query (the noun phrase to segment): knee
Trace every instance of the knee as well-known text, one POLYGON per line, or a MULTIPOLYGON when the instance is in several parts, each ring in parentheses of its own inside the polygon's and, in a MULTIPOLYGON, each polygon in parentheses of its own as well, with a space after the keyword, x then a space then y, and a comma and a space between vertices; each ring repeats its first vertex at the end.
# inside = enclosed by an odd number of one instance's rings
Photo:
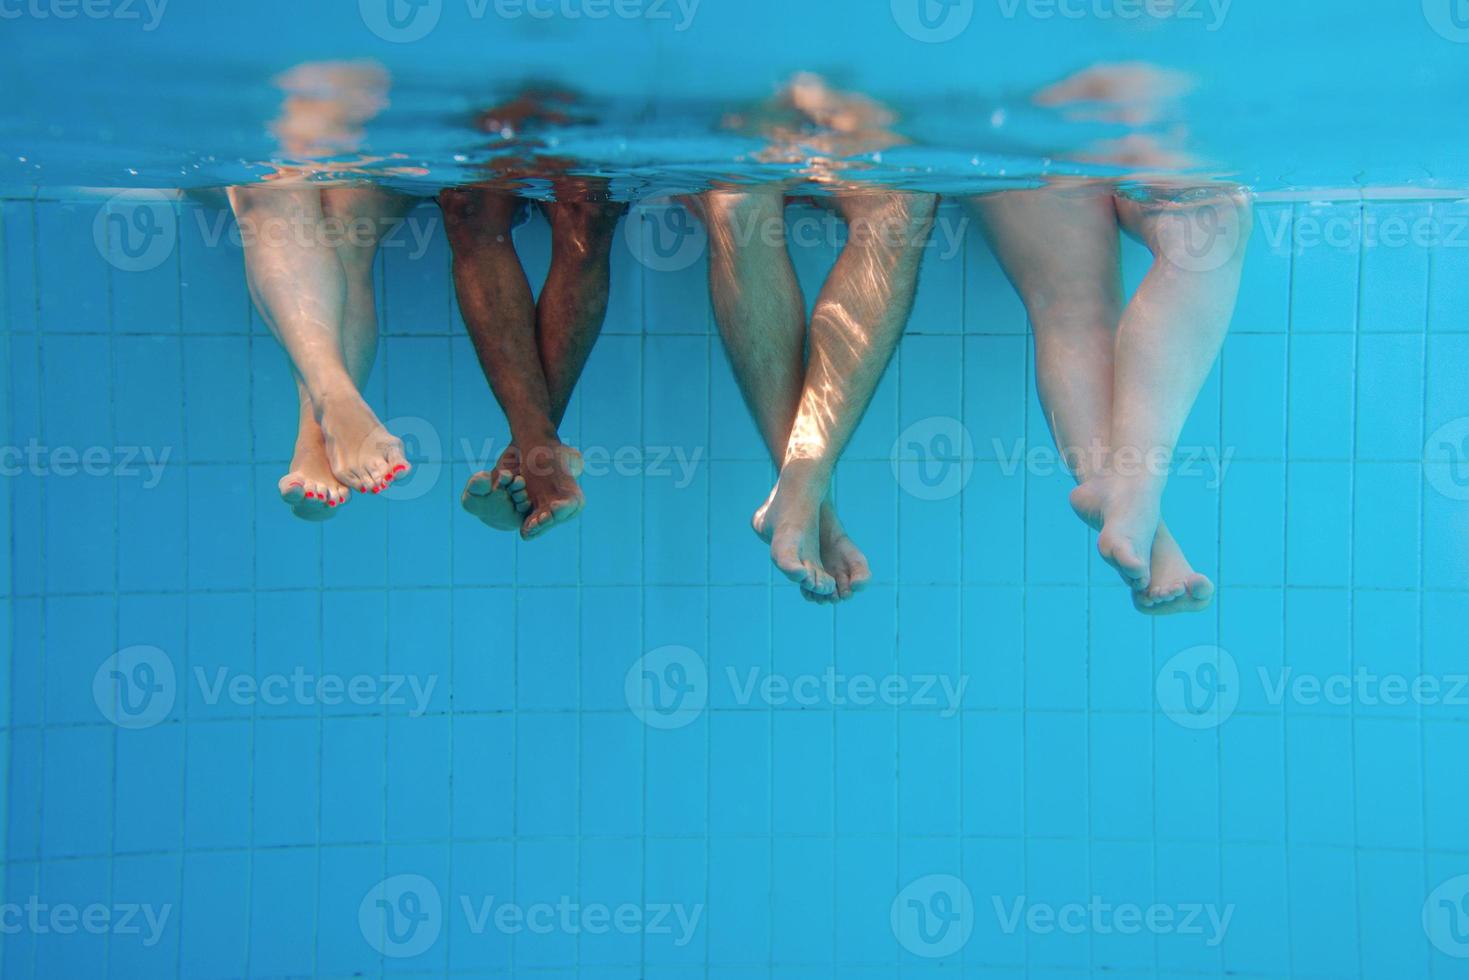
POLYGON ((438 202, 445 221, 446 232, 452 245, 457 249, 487 245, 508 243, 516 212, 521 202, 511 195, 474 189, 457 188, 440 191, 438 202))
POLYGON ((849 241, 892 252, 921 249, 927 240, 937 208, 938 196, 933 194, 884 192, 884 193, 847 195, 839 200, 839 209, 848 225, 849 241))
POLYGON ((1253 207, 1249 194, 1238 190, 1228 190, 1208 197, 1169 202, 1138 204, 1135 221, 1138 234, 1158 261, 1166 262, 1187 272, 1204 273, 1219 271, 1236 271, 1242 267, 1245 251, 1253 229, 1253 207))
POLYGON ((566 202, 555 205, 551 218, 553 250, 562 261, 585 262, 604 261, 609 254, 618 223, 628 207, 624 204, 606 202, 566 202))
POLYGON ((728 252, 739 246, 769 243, 785 243, 785 200, 782 192, 719 189, 707 192, 700 200, 696 214, 705 221, 711 247, 718 252, 728 252))

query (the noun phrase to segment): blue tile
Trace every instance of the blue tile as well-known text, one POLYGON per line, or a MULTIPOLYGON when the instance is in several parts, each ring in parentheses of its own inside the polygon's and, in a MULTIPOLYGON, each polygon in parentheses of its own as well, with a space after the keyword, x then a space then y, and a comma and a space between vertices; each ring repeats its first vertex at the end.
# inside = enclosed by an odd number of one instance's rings
POLYGON ((449 804, 451 760, 441 747, 447 743, 450 731, 449 719, 441 716, 389 717, 387 740, 387 807, 385 831, 389 841, 438 841, 449 837, 449 804))
POLYGON ((179 298, 182 322, 190 332, 229 333, 248 332, 251 310, 238 228, 228 210, 203 206, 186 205, 181 208, 179 228, 179 298))
POLYGON ((324 847, 320 850, 317 883, 319 892, 315 942, 316 967, 319 972, 346 975, 374 972, 379 968, 380 956, 364 939, 357 911, 363 900, 383 879, 381 847, 324 847))
POLYGON ((1358 719, 1354 735, 1356 809, 1356 838, 1358 847, 1405 848, 1422 847, 1424 839, 1423 815, 1424 779, 1420 763, 1420 728, 1415 722, 1358 719))
POLYGON ((565 715, 522 714, 517 718, 514 743, 516 749, 514 794, 517 828, 534 828, 537 834, 575 834, 576 758, 578 747, 575 731, 565 723, 565 715))
POLYGON ((1469 207, 1461 202, 1439 201, 1432 204, 1433 225, 1442 239, 1442 246, 1431 250, 1429 256, 1428 330, 1464 332, 1469 326, 1469 257, 1469 207))
POLYGON ((441 679, 440 684, 452 688, 456 709, 463 711, 505 710, 514 703, 514 674, 515 652, 510 644, 498 641, 514 620, 516 606, 513 593, 507 590, 459 588, 453 591, 451 604, 453 673, 451 677, 441 679))
POLYGON ((1366 205, 1362 283, 1361 330, 1376 332, 1421 332, 1426 328, 1427 316, 1430 245, 1433 235, 1431 210, 1425 205, 1371 202, 1366 205))
POLYGON ((584 801, 580 830, 583 835, 635 835, 641 832, 643 820, 643 755, 645 731, 638 718, 629 712, 608 715, 590 714, 581 718, 579 798, 584 801))
POLYGON ((252 841, 256 847, 286 846, 312 844, 316 839, 319 816, 313 800, 320 777, 316 752, 308 750, 317 743, 317 723, 313 720, 262 720, 253 727, 254 776, 252 789, 253 807, 252 841))
POLYGON ((1278 719, 1239 714, 1228 720, 1219 730, 1219 792, 1222 802, 1220 816, 1222 837, 1225 841, 1284 842, 1286 830, 1284 730, 1283 723, 1278 719))
POLYGON ((102 213, 103 201, 79 201, 75 203, 39 202, 35 205, 35 253, 45 259, 37 262, 37 302, 39 328, 48 332, 98 332, 108 330, 108 262, 94 235, 97 219, 108 220, 102 213))
POLYGON ((1347 714, 1350 700, 1340 689, 1340 679, 1350 677, 1352 672, 1351 618, 1350 597, 1346 592, 1335 590, 1289 590, 1286 597, 1285 618, 1285 670, 1279 678, 1272 679, 1273 693, 1267 690, 1267 699, 1283 698, 1287 715, 1307 714, 1340 716, 1347 714))
POLYGON ((1426 843, 1429 848, 1442 851, 1463 851, 1469 838, 1469 827, 1462 818, 1469 803, 1469 789, 1463 781, 1455 778, 1453 768, 1469 741, 1469 726, 1434 719, 1424 722, 1423 787, 1425 791, 1423 798, 1426 843))
POLYGON ((1000 708, 1018 710, 1025 707, 1027 671, 1026 664, 1026 627, 1029 621, 1020 589, 964 589, 964 616, 969 638, 964 647, 964 675, 972 679, 966 705, 969 709, 1000 708))
POLYGON ((18 332, 35 330, 37 315, 37 283, 35 241, 35 205, 29 202, 7 200, 0 204, 0 229, 3 233, 5 270, 4 279, 4 319, 7 330, 18 332))
POLYGON ((1287 770, 1289 785, 1287 804, 1292 842, 1346 847, 1352 845, 1352 825, 1344 817, 1353 811, 1352 757, 1341 749, 1351 742, 1350 722, 1347 718, 1289 717, 1286 723, 1287 770))
POLYGON ((908 328, 910 334, 936 334, 959 333, 963 328, 965 281, 965 248, 969 221, 965 212, 957 206, 941 206, 935 218, 934 226, 924 249, 918 280, 918 287, 908 328))
POLYGON ((960 831, 962 805, 960 786, 953 774, 959 771, 962 756, 961 727, 958 715, 947 716, 927 711, 905 711, 899 716, 899 754, 903 767, 899 787, 899 821, 904 834, 957 836, 960 831))
POLYGON ((1178 725, 1170 718, 1160 717, 1155 722, 1154 759, 1158 771, 1172 774, 1168 780, 1160 782, 1155 788, 1155 833, 1161 839, 1171 841, 1215 841, 1219 835, 1219 734, 1217 729, 1192 730, 1178 725))
POLYGON ((1289 917, 1289 875, 1285 845, 1229 843, 1222 847, 1222 874, 1220 896, 1226 907, 1234 909, 1224 953, 1227 967, 1235 971, 1275 975, 1290 958, 1291 933, 1281 926, 1289 917))
POLYGON ((189 725, 186 734, 185 817, 185 842, 189 848, 243 848, 249 845, 251 816, 250 787, 251 760, 249 723, 229 721, 189 725))
POLYGON ((833 719, 828 712, 776 710, 773 714, 772 755, 772 779, 774 832, 778 834, 806 834, 829 833, 832 826, 834 801, 832 781, 833 763, 833 719))
MULTIPOLYGON (((690 970, 689 977, 702 972, 708 937, 708 919, 704 901, 706 892, 705 845, 703 840, 667 839, 650 839, 647 844, 642 895, 650 911, 643 925, 643 956, 649 963, 699 964, 699 970, 690 970)), ((612 907, 632 897, 627 891, 606 896, 603 903, 612 907)))
MULTIPOLYGON (((455 842, 451 854, 455 892, 470 897, 477 915, 482 902, 489 896, 509 896, 513 894, 513 847, 510 843, 488 842, 455 842)), ((478 971, 500 966, 509 967, 512 937, 497 928, 474 928, 474 922, 463 914, 448 915, 446 932, 451 969, 478 971)))
POLYGON ((449 687, 452 661, 451 642, 451 597, 443 591, 405 591, 389 594, 388 670, 382 683, 372 689, 373 706, 383 704, 391 715, 419 716, 449 711, 451 695, 449 687))
MULTIPOLYGON (((593 900, 615 905, 624 900, 630 884, 641 880, 644 856, 641 841, 586 839, 581 844, 579 890, 593 900)), ((609 929, 600 934, 587 934, 580 937, 580 954, 582 963, 595 968, 607 964, 623 964, 639 961, 640 936, 627 930, 609 929)))
POLYGON ((1086 622, 1085 591, 1067 588, 1030 589, 1025 608, 1026 644, 1026 692, 1028 708, 1051 710, 1082 710, 1086 705, 1087 693, 1086 670, 1086 622))
MULTIPOLYGON (((561 896, 577 894, 577 846, 572 841, 521 841, 516 846, 517 868, 515 901, 527 910, 539 905, 554 906, 561 896)), ((564 930, 538 931, 527 929, 515 935, 515 958, 518 967, 570 966, 575 960, 575 937, 564 930)), ((592 900, 614 908, 633 896, 614 888, 592 900)))
POLYGON ((1420 530, 1421 469, 1417 464, 1361 464, 1355 470, 1353 573, 1355 586, 1366 588, 1415 588, 1419 582, 1421 553, 1418 535, 1420 530))
POLYGON ((117 852, 171 852, 180 849, 183 838, 183 774, 184 729, 178 725, 166 724, 153 728, 120 733, 117 741, 115 807, 113 818, 113 850, 117 852))
POLYGON ((311 969, 315 905, 317 855, 313 849, 261 850, 253 851, 250 870, 250 943, 249 954, 251 969, 265 975, 299 974, 311 969))
POLYGON ((1236 310, 1232 323, 1232 330, 1239 333, 1284 333, 1288 327, 1291 308, 1291 280, 1295 224, 1291 206, 1261 204, 1255 208, 1253 235, 1247 245, 1236 310))
POLYGON ((984 241, 976 222, 970 222, 965 251, 966 267, 964 329, 967 334, 1024 334, 1027 330, 1027 318, 1023 304, 1003 272, 990 247, 984 241))
POLYGON ((1345 335, 1311 336, 1291 337, 1288 411, 1289 421, 1289 450, 1291 458, 1297 460, 1339 460, 1349 458, 1352 450, 1353 390, 1354 359, 1353 338, 1345 335))
POLYGON ((1220 490, 1220 585, 1224 587, 1252 585, 1280 585, 1284 582, 1286 560, 1285 533, 1287 510, 1287 469, 1284 463, 1235 461, 1230 465, 1220 490))
POLYGON ((711 962, 726 965, 769 964, 774 920, 771 898, 774 870, 774 843, 769 837, 721 837, 711 839, 709 857, 709 954, 711 962))
POLYGON ((167 854, 116 858, 113 865, 113 903, 116 908, 135 907, 138 911, 126 926, 119 924, 109 947, 109 976, 166 976, 176 969, 183 927, 180 906, 180 889, 183 855, 167 854))
POLYGON ((1228 338, 1223 348, 1221 379, 1223 404, 1222 419, 1222 438, 1224 447, 1243 459, 1260 460, 1283 459, 1285 455, 1288 343, 1285 337, 1278 335, 1235 334, 1228 338))
MULTIPOLYGON (((834 769, 836 829, 839 834, 891 835, 896 828, 898 817, 898 723, 894 715, 886 711, 839 712, 836 717, 835 764, 834 769)), ((760 828, 768 824, 768 817, 758 813, 752 815, 751 827, 760 828)), ((759 798, 763 801, 769 792, 762 787, 759 798)), ((972 759, 976 767, 980 766, 982 757, 972 759)))
POLYGON ((1286 534, 1287 580, 1291 585, 1325 587, 1346 585, 1350 574, 1351 518, 1348 493, 1342 492, 1349 486, 1351 469, 1346 463, 1315 463, 1299 462, 1289 464, 1286 534))
POLYGON ((1295 333, 1354 331, 1357 321, 1361 246, 1363 238, 1362 209, 1359 204, 1311 204, 1298 207, 1294 219, 1293 241, 1295 256, 1291 280, 1291 331, 1295 333))
POLYGON ((1291 933, 1292 965, 1295 971, 1338 976, 1355 971, 1358 943, 1358 916, 1354 907, 1357 890, 1351 850, 1293 846, 1289 854, 1290 894, 1288 923, 1291 933))
POLYGON ((1070 748, 1083 743, 1087 735, 1085 717, 1079 713, 1034 714, 1027 722, 1025 734, 1025 808, 1027 833, 1033 836, 1071 837, 1085 835, 1087 779, 1085 758, 1070 748))
POLYGON ((245 852, 204 852, 184 854, 184 897, 179 905, 188 910, 188 921, 179 938, 179 972, 189 977, 232 977, 244 973, 248 950, 247 922, 250 899, 250 855, 245 852))
POLYGON ((833 842, 829 839, 777 837, 773 841, 773 868, 769 904, 772 912, 771 955, 775 961, 794 966, 826 963, 829 959, 834 925, 832 907, 823 899, 832 892, 834 873, 833 842))
MULTIPOLYGON (((1152 775, 1152 723, 1148 715, 1092 713, 1087 752, 1090 764, 1089 830, 1102 838, 1145 839, 1153 834, 1152 775)), ((1168 836, 1178 836, 1168 828, 1159 827, 1168 836)))
POLYGON ((252 583, 254 563, 252 477, 253 472, 249 467, 226 466, 190 466, 187 472, 189 582, 196 589, 247 589, 252 583))
POLYGON ((1361 905, 1359 958, 1364 976, 1431 975, 1427 949, 1423 942, 1422 905, 1425 892, 1423 864, 1419 855, 1399 850, 1381 851, 1362 849, 1357 859, 1361 905))
POLYGON ((108 946, 114 941, 121 942, 121 937, 114 938, 109 931, 100 932, 82 927, 73 932, 64 932, 52 924, 60 907, 71 907, 83 913, 90 905, 106 903, 108 895, 108 869, 105 862, 99 860, 50 862, 41 866, 36 900, 50 906, 52 922, 42 919, 42 925, 35 930, 34 947, 35 976, 96 976, 104 973, 108 946))
POLYGON ((1390 335, 1386 336, 1364 336, 1359 339, 1358 368, 1356 454, 1362 460, 1419 460, 1424 440, 1422 421, 1425 343, 1422 335, 1390 335))
POLYGON ((384 299, 378 315, 389 333, 396 334, 445 334, 450 328, 450 255, 446 235, 436 233, 439 214, 434 204, 426 203, 409 212, 402 223, 380 243, 380 287, 384 299))
POLYGON ((90 726, 83 728, 54 728, 47 731, 44 744, 45 766, 42 791, 44 822, 41 835, 41 854, 48 859, 103 854, 109 852, 112 821, 112 785, 115 774, 113 759, 115 730, 110 726, 90 726))
POLYGON ((321 843, 325 844, 376 841, 381 835, 384 824, 385 786, 386 722, 380 718, 328 718, 321 722, 321 757, 318 793, 320 802, 319 826, 321 843))

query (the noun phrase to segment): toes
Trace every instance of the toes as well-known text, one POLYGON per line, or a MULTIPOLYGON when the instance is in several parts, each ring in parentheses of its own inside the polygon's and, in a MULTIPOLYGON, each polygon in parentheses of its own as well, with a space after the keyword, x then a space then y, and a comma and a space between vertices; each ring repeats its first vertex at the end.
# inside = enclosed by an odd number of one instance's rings
POLYGON ((294 474, 289 474, 282 478, 279 484, 279 491, 283 501, 289 505, 294 506, 298 505, 305 499, 308 489, 303 478, 294 474))
POLYGON ((404 453, 402 443, 394 437, 392 441, 384 450, 384 459, 388 471, 395 476, 411 471, 411 466, 404 453))
POLYGON ((1206 577, 1201 575, 1193 575, 1185 585, 1185 590, 1192 599, 1203 601, 1211 600, 1215 591, 1214 583, 1206 577))
POLYGON ((498 488, 496 477, 488 472, 481 471, 472 475, 466 485, 465 494, 475 497, 487 496, 493 490, 498 488))
POLYGON ((851 580, 847 574, 840 572, 833 575, 835 589, 832 598, 837 601, 849 599, 852 595, 851 580))
POLYGON ((373 493, 380 493, 389 483, 388 476, 389 468, 387 461, 383 460, 373 460, 368 463, 366 471, 371 484, 373 493))
POLYGON ((818 566, 811 564, 807 569, 809 578, 811 583, 809 587, 812 592, 820 596, 829 597, 835 595, 836 585, 834 578, 818 566))

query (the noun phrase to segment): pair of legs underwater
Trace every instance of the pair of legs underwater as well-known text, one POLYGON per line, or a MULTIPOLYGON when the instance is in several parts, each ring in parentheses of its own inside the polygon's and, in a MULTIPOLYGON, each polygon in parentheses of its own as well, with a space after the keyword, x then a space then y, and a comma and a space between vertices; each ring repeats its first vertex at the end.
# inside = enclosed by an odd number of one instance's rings
POLYGON ((513 245, 512 231, 526 202, 511 193, 484 185, 445 190, 438 196, 453 254, 453 274, 460 308, 483 371, 509 423, 512 442, 491 471, 473 474, 461 497, 464 508, 493 529, 518 530, 528 540, 575 517, 585 502, 578 480, 582 464, 580 454, 560 441, 558 430, 607 313, 610 278, 610 254, 616 226, 626 206, 607 202, 603 191, 585 181, 556 181, 556 200, 539 204, 551 227, 552 253, 549 271, 537 301, 513 245))
POLYGON ((922 256, 931 228, 937 200, 933 195, 875 191, 841 191, 819 201, 841 215, 848 225, 848 239, 817 297, 808 330, 805 305, 784 236, 785 192, 778 188, 720 188, 685 202, 708 227, 711 296, 718 327, 746 402, 780 472, 774 488, 752 520, 754 531, 771 546, 772 561, 811 601, 825 603, 849 599, 872 579, 869 565, 838 519, 832 493, 835 467, 868 406, 910 316, 922 256))
POLYGON ((413 204, 413 199, 369 185, 327 187, 277 184, 232 187, 228 197, 247 240, 245 259, 248 283, 255 305, 292 362, 300 404, 298 436, 290 468, 278 485, 283 499, 298 517, 314 521, 326 519, 350 499, 351 491, 378 493, 410 470, 401 442, 388 432, 360 395, 375 358, 379 338, 371 267, 380 242, 394 229, 413 204))
POLYGON ((1248 198, 1233 189, 1167 191, 1136 198, 1117 193, 1110 186, 1094 185, 1011 192, 968 199, 1004 269, 1025 302, 1034 336, 1038 393, 1053 435, 1079 484, 1070 497, 1078 516, 1099 531, 1098 550, 1131 588, 1135 606, 1147 614, 1201 611, 1212 602, 1214 584, 1193 570, 1160 515, 1170 461, 1184 423, 1220 351, 1234 309, 1251 221, 1248 198), (1119 228, 1141 241, 1153 254, 1153 264, 1133 298, 1123 306, 1119 228))

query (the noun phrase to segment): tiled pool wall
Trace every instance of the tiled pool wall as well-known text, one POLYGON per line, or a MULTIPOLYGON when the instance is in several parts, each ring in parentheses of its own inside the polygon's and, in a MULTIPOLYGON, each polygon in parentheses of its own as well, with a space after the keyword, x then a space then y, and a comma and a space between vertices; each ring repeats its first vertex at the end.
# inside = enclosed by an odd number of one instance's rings
MULTIPOLYGON (((408 441, 419 472, 395 500, 359 499, 325 527, 291 519, 274 490, 293 445, 296 399, 286 360, 251 308, 228 217, 189 202, 166 210, 165 252, 97 246, 101 197, 3 202, 5 412, 11 447, 0 510, 12 547, 5 553, 5 901, 171 907, 156 943, 122 931, 21 930, 2 937, 5 976, 346 976, 360 973, 683 978, 940 976, 963 964, 997 977, 1158 976, 1469 977, 1469 966, 1428 942, 1419 916, 1434 887, 1469 871, 1469 707, 1450 698, 1401 704, 1272 697, 1264 676, 1459 675, 1469 606, 1469 493, 1458 478, 1469 392, 1469 207, 1415 202, 1261 203, 1235 326, 1180 441, 1195 462, 1172 481, 1165 513, 1193 561, 1221 584, 1211 612, 1166 620, 1141 618, 1073 515, 1037 402, 1024 312, 977 231, 945 204, 908 333, 838 474, 839 509, 877 573, 872 589, 838 611, 808 605, 776 575, 747 523, 773 476, 713 332, 704 266, 654 270, 618 241, 607 325, 564 426, 566 440, 602 455, 580 520, 529 546, 485 530, 457 508, 463 480, 504 445, 506 429, 462 332, 436 209, 425 204, 379 259, 381 350, 368 399, 408 441), (1233 906, 1227 940, 1002 927, 999 904, 1084 902, 1094 894, 1115 901, 1233 906), (521 902, 672 903, 704 911, 690 943, 664 933, 476 929, 459 908, 463 896, 521 902), (903 885, 933 873, 958 876, 975 896, 974 935, 945 963, 903 948, 888 918, 903 885), (382 958, 359 929, 359 905, 376 882, 401 873, 426 876, 443 898, 443 929, 422 955, 382 958), (745 677, 817 677, 833 665, 842 676, 963 681, 962 708, 741 697, 745 677), (676 730, 644 725, 627 704, 625 676, 642 655, 674 645, 708 664, 708 704, 676 730), (215 679, 301 673, 414 677, 432 689, 385 705, 219 695, 215 679), (94 697, 93 678, 116 651, 156 647, 177 678, 164 714, 139 728, 112 724, 94 697), (1158 676, 1197 647, 1224 649, 1239 669, 1238 702, 1222 725, 1179 725, 1158 676), (892 448, 958 433, 974 447, 945 483, 916 479, 892 448), (1446 465, 1423 465, 1424 445, 1457 445, 1446 465)), ((837 250, 821 233, 794 252, 809 302, 837 250)), ((547 267, 547 230, 539 217, 516 234, 533 284, 547 267)), ((1137 282, 1147 257, 1131 246, 1127 279, 1137 282)), ((636 212, 630 235, 649 235, 652 218, 636 212)))

